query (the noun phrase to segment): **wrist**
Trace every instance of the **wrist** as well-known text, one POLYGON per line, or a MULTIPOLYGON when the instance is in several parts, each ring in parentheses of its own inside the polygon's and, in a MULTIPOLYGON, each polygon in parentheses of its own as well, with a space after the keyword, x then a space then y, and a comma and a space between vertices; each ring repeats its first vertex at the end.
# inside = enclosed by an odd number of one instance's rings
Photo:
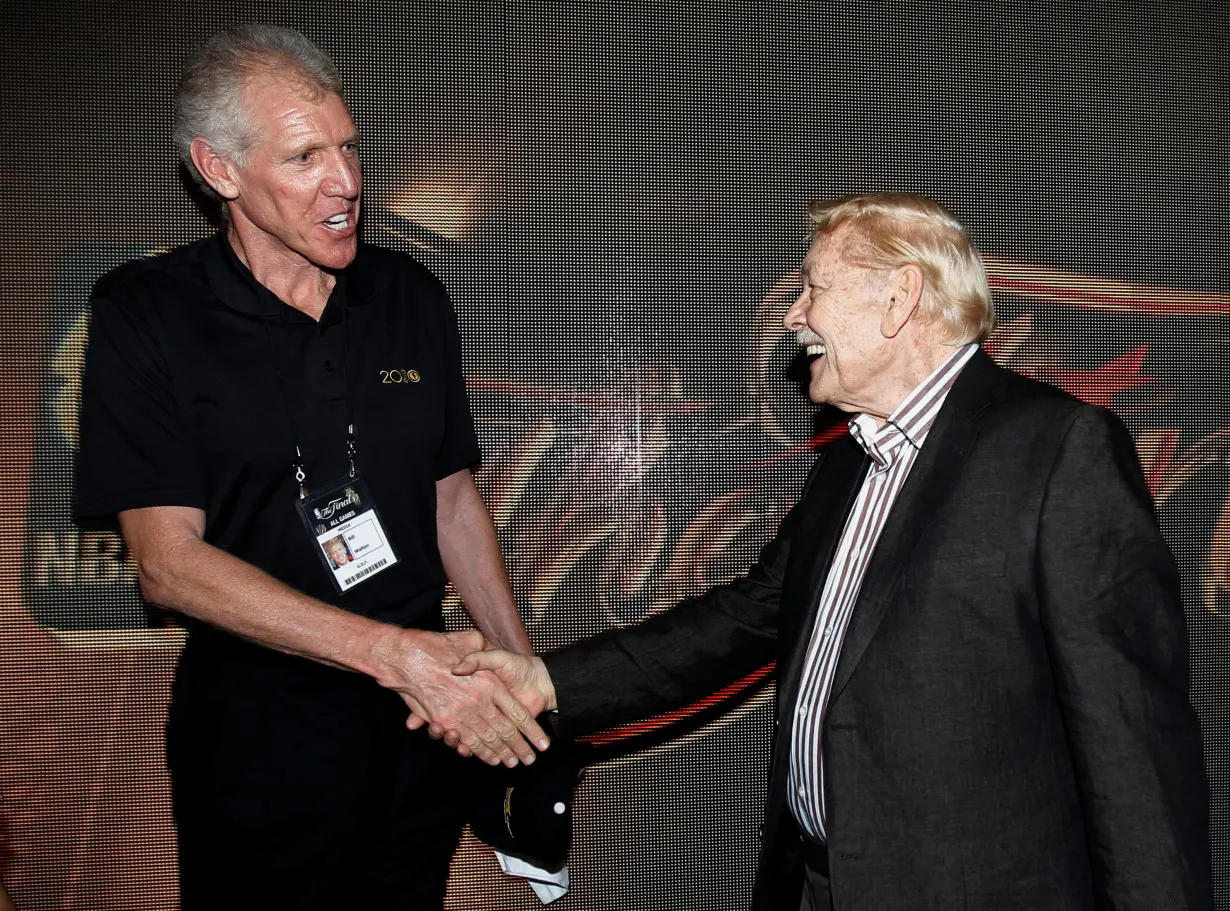
POLYGON ((383 687, 395 689, 407 679, 411 666, 417 664, 427 636, 432 635, 424 630, 406 629, 389 624, 377 623, 366 646, 364 666, 360 670, 373 678, 383 687))
POLYGON ((540 683, 539 687, 545 700, 544 711, 558 711, 558 703, 556 691, 545 663, 539 655, 533 655, 531 659, 539 676, 540 683))

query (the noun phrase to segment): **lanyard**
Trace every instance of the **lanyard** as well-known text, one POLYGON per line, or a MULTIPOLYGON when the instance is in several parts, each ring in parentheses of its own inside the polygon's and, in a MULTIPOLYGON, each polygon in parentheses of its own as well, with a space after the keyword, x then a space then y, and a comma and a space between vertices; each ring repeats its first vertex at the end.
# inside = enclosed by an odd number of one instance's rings
MULTIPOLYGON (((294 455, 292 465, 296 482, 299 486, 299 499, 307 498, 306 475, 299 438, 288 391, 288 385, 269 328, 270 317, 263 315, 262 320, 275 372, 278 379, 279 389, 291 432, 294 455)), ((349 464, 349 476, 354 479, 356 472, 356 449, 353 404, 350 398, 349 335, 349 303, 342 302, 342 358, 343 362, 347 427, 346 451, 349 464)))

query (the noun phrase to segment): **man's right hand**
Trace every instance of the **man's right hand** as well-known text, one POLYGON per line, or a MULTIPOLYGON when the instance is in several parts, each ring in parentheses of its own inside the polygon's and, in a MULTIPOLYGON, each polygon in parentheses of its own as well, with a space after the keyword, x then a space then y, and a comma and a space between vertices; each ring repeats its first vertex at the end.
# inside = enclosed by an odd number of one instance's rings
MULTIPOLYGON (((555 690, 542 659, 535 655, 526 655, 492 647, 483 640, 479 648, 461 656, 450 671, 459 680, 479 679, 491 674, 499 679, 518 703, 532 718, 544 711, 556 710, 557 706, 555 690)), ((412 727, 419 727, 430 720, 429 733, 433 738, 440 739, 466 756, 470 751, 463 731, 456 727, 420 716, 412 715, 408 723, 412 727)), ((458 633, 451 633, 449 638, 457 637, 458 633)))
POLYGON ((535 720, 536 712, 519 701, 496 673, 484 671, 477 666, 464 675, 453 674, 453 668, 476 655, 496 653, 480 651, 486 643, 478 631, 444 634, 418 630, 391 629, 374 651, 383 671, 375 676, 382 685, 399 693, 412 712, 407 725, 414 729, 425 722, 454 734, 449 744, 492 765, 532 763, 536 754, 531 743, 541 750, 549 747, 549 738, 535 720))
POLYGON ((545 750, 550 739, 496 675, 486 672, 462 679, 450 671, 466 654, 488 646, 478 630, 444 634, 387 625, 321 602, 295 590, 259 569, 204 541, 205 511, 186 507, 152 507, 122 511, 119 515, 124 537, 136 561, 142 591, 149 602, 186 614, 262 646, 371 676, 382 685, 399 693, 412 712, 408 724, 412 729, 425 721, 445 725, 456 733, 457 741, 448 743, 464 755, 474 754, 489 764, 532 762, 535 755, 530 742, 545 750))

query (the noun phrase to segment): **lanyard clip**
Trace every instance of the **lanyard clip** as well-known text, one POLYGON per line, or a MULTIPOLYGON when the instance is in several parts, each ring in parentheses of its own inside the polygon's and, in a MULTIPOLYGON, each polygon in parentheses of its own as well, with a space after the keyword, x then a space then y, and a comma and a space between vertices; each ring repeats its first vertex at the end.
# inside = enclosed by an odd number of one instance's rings
POLYGON ((292 466, 295 469, 294 474, 295 479, 299 486, 299 498, 303 499, 307 497, 308 491, 304 483, 306 476, 302 463, 302 458, 299 446, 296 443, 296 460, 292 466))
POLYGON ((356 472, 355 459, 356 455, 355 432, 353 423, 348 425, 347 449, 347 455, 349 462, 349 476, 354 479, 356 472))

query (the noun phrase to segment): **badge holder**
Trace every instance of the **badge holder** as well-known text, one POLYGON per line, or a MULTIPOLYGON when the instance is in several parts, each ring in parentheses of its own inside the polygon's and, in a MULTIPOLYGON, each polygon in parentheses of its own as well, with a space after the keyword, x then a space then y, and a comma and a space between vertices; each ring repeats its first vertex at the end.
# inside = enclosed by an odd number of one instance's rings
POLYGON ((343 593, 398 562, 367 488, 360 474, 356 474, 337 483, 298 500, 295 507, 339 593, 343 593))

